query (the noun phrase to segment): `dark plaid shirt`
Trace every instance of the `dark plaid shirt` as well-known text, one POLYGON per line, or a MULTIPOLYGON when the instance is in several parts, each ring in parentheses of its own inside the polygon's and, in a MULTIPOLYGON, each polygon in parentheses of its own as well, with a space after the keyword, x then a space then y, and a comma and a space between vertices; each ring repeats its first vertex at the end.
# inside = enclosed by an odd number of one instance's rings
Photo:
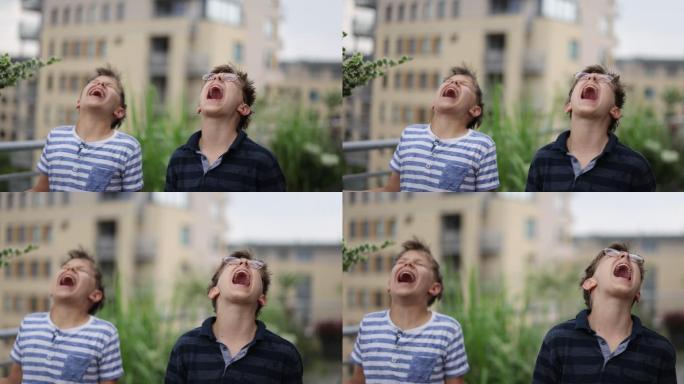
POLYGON ((620 143, 615 135, 610 133, 608 142, 603 151, 594 161, 593 167, 577 176, 573 168, 573 157, 568 153, 567 140, 570 135, 570 131, 566 131, 559 135, 556 141, 545 146, 537 151, 529 169, 526 187, 526 191, 655 191, 656 187, 655 179, 648 162, 644 156, 620 143))
POLYGON ((303 368, 300 355, 294 345, 277 335, 267 330, 263 322, 257 321, 257 329, 254 340, 247 347, 246 354, 240 358, 236 358, 227 364, 221 349, 222 344, 215 338, 212 327, 217 317, 210 317, 204 321, 201 327, 193 329, 179 338, 172 351, 168 364, 165 379, 166 384, 184 383, 191 384, 227 383, 262 384, 276 383, 289 384, 302 384, 303 368))
POLYGON ((220 163, 205 173, 202 161, 202 154, 198 153, 201 130, 191 136, 186 144, 180 147, 173 153, 168 166, 165 187, 165 191, 286 191, 286 185, 285 180, 277 160, 273 154, 263 147, 248 138, 244 131, 240 131, 228 150, 221 156, 220 163))
POLYGON ((590 311, 584 309, 573 319, 552 328, 545 337, 536 362, 533 379, 533 384, 558 383, 571 384, 613 383, 620 384, 645 383, 654 384, 676 384, 675 366, 676 356, 674 348, 667 339, 642 325, 638 317, 632 315, 633 324, 626 348, 622 353, 616 353, 606 362, 599 343, 603 340, 590 328, 587 317, 590 311))

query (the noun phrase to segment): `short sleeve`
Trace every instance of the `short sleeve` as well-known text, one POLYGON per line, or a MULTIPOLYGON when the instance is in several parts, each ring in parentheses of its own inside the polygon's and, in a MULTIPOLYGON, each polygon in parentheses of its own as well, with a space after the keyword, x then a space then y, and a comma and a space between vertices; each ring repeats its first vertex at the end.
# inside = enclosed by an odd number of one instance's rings
POLYGON ((20 365, 22 365, 23 351, 23 345, 24 321, 21 322, 20 328, 12 348, 10 355, 11 360, 20 365))
POLYGON ((123 371, 119 338, 116 328, 113 333, 109 338, 104 348, 98 364, 98 375, 100 381, 111 380, 115 380, 123 376, 123 371))
POLYGON ((400 140, 395 150, 392 158, 390 162, 390 169, 398 173, 401 173, 402 159, 401 151, 402 147, 402 144, 404 140, 404 131, 401 136, 400 140))
POLYGON ((134 192, 142 190, 143 186, 142 154, 140 145, 137 144, 133 153, 129 158, 125 165, 125 168, 123 173, 122 188, 124 192, 134 192))
POLYGON ((445 360, 445 374, 447 378, 458 377, 464 376, 469 370, 469 366, 462 332, 460 326, 459 326, 447 348, 448 348, 445 360))
POLYGON ((359 327, 359 328, 352 352, 350 357, 352 362, 357 365, 363 365, 363 349, 361 345, 361 340, 363 332, 363 320, 359 327))
POLYGON ((51 147, 51 131, 48 135, 39 160, 37 166, 37 171, 48 176, 50 167, 49 162, 47 158, 48 148, 51 147))
POLYGON ((487 191, 495 189, 499 187, 499 180, 497 160, 496 147, 493 142, 492 145, 488 147, 487 151, 482 158, 481 162, 480 162, 476 177, 476 191, 487 191))

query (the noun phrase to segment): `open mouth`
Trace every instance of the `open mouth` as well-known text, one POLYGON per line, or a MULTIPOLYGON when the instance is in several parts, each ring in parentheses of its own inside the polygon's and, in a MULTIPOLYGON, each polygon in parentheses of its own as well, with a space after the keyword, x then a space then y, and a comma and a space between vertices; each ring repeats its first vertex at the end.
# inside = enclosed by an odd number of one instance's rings
POLYGON ((619 263, 614 269, 613 274, 616 278, 617 277, 623 278, 631 281, 632 277, 632 270, 630 266, 628 264, 624 263, 619 263))
POLYGON ((89 92, 88 95, 93 96, 100 98, 104 98, 105 94, 103 90, 101 88, 97 87, 94 87, 96 88, 92 88, 89 92))
POLYGON ((598 88, 592 85, 586 85, 582 91, 581 95, 581 99, 596 100, 598 99, 598 92, 599 94, 598 88))
POLYGON ((212 100, 219 100, 223 98, 223 89, 216 85, 212 85, 209 89, 207 93, 207 99, 212 100))
POLYGON ((444 97, 455 98, 453 99, 457 98, 458 94, 457 90, 455 88, 451 87, 448 87, 444 89, 441 96, 444 97))
POLYGON ((69 275, 65 275, 60 278, 59 283, 60 286, 64 286, 71 287, 75 286, 76 282, 76 280, 73 276, 69 275))
POLYGON ((398 273, 397 280, 400 283, 410 283, 408 284, 415 282, 416 279, 414 274, 410 271, 408 270, 404 270, 398 273))
POLYGON ((232 283, 238 285, 243 285, 249 287, 251 282, 251 276, 247 271, 243 270, 239 270, 234 273, 232 280, 232 283))

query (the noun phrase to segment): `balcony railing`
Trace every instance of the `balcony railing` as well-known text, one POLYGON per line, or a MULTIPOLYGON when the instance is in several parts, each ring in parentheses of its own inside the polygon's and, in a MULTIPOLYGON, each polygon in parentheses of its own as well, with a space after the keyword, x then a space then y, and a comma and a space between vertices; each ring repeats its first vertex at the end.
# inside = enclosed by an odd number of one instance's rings
MULTIPOLYGON (((16 338, 20 328, 8 328, 6 329, 0 329, 0 342, 7 343, 9 344, 9 340, 16 338)), ((4 360, 0 360, 0 377, 4 377, 8 376, 10 367, 12 363, 12 359, 8 359, 4 360)))
POLYGON ((376 9, 377 7, 377 0, 355 0, 355 5, 358 7, 369 8, 376 9))
POLYGON ((485 68, 486 72, 491 73, 503 73, 504 68, 504 64, 505 50, 492 50, 494 49, 485 51, 485 68))
POLYGON ((39 41, 41 29, 40 24, 33 23, 29 23, 25 21, 21 21, 18 27, 19 29, 19 38, 24 41, 39 41))
MULTIPOLYGON (((399 142, 398 138, 394 139, 371 140, 361 141, 350 141, 342 143, 342 148, 344 153, 361 152, 367 152, 372 150, 393 149, 396 147, 399 142)), ((370 178, 386 176, 390 174, 389 170, 385 171, 368 172, 345 175, 343 175, 343 186, 346 188, 354 184, 367 181, 370 178)))
POLYGON ((21 0, 21 5, 23 10, 28 11, 41 11, 42 9, 42 0, 21 0))
MULTIPOLYGON (((45 144, 45 140, 31 140, 27 141, 0 142, 0 154, 17 151, 28 151, 41 150, 45 144)), ((29 179, 39 174, 35 171, 27 171, 23 172, 19 172, 0 175, 0 182, 28 179, 29 179)))

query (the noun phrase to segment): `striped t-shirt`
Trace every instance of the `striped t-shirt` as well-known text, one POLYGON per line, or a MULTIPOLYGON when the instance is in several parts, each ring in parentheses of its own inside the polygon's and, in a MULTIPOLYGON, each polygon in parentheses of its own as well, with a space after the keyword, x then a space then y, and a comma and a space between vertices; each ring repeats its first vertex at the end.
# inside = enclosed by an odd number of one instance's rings
POLYGON ((123 373, 118 334, 116 328, 110 323, 92 316, 87 323, 78 327, 64 330, 57 328, 49 318, 49 313, 32 313, 25 317, 22 323, 11 353, 11 359, 22 367, 23 384, 54 383, 97 383, 108 380, 115 380, 121 377, 123 373))
POLYGON ((107 139, 95 142, 85 142, 77 134, 74 126, 62 126, 53 129, 48 135, 47 140, 37 167, 38 171, 48 176, 50 191, 140 191, 143 186, 142 157, 140 144, 134 137, 117 130, 107 139))
POLYGON ((366 314, 361 323, 356 341, 351 356, 352 363, 363 366, 366 383, 444 383, 444 379, 463 376, 469 368, 460 324, 453 318, 433 311, 431 319, 421 327, 403 331, 393 324, 389 316, 389 310, 366 314))
POLYGON ((399 173, 401 191, 486 191, 498 188, 499 184, 495 142, 484 133, 470 129, 464 136, 448 139, 440 139, 431 130, 429 125, 421 124, 409 125, 403 132, 401 138, 390 164, 391 169, 399 173))

